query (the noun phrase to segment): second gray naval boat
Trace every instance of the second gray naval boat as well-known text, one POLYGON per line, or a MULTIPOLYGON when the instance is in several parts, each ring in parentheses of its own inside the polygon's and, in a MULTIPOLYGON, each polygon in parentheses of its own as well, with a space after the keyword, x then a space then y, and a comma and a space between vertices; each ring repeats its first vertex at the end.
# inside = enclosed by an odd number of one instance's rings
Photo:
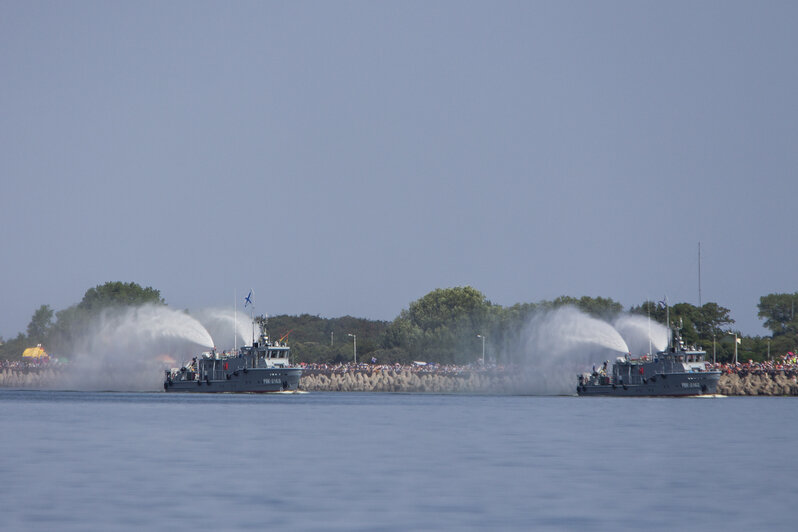
POLYGON ((238 393, 255 393, 288 392, 297 390, 302 371, 300 367, 290 366, 289 355, 290 348, 283 342, 271 342, 267 336, 261 335, 259 342, 253 342, 252 346, 243 347, 231 354, 218 354, 215 350, 201 354, 184 367, 167 370, 163 388, 167 392, 238 393))
POLYGON ((618 357, 612 367, 612 374, 607 374, 609 361, 605 361, 602 368, 578 376, 577 395, 582 396, 695 396, 716 394, 721 371, 713 370, 705 359, 706 352, 695 347, 685 345, 677 328, 673 328, 670 342, 668 348, 651 356, 646 355, 639 358, 625 357, 618 357))

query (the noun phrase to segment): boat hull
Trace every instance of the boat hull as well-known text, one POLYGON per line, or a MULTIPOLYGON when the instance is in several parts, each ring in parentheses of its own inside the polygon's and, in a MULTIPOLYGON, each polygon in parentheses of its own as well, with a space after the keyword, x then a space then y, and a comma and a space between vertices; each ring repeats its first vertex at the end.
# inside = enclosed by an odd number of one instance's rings
POLYGON ((720 372, 713 371, 700 373, 676 373, 656 375, 646 383, 632 384, 585 384, 577 386, 577 395, 582 396, 653 397, 716 395, 720 372))
POLYGON ((291 391, 297 391, 302 371, 301 368, 250 368, 250 369, 232 372, 225 375, 225 379, 181 380, 168 380, 164 382, 164 391, 169 392, 196 393, 269 393, 291 391))

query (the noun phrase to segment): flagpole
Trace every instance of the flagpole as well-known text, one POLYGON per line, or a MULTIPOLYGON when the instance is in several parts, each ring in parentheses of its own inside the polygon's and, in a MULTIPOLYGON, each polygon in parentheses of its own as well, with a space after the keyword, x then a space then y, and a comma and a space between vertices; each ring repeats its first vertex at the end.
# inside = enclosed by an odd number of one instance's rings
POLYGON ((234 287, 234 353, 237 353, 237 291, 234 287))
MULTIPOLYGON (((255 344, 255 337, 254 316, 254 306, 255 305, 250 302, 250 316, 252 331, 252 341, 251 345, 254 346, 255 344)), ((252 291, 250 288, 250 293, 251 295, 252 291)))
POLYGON ((666 317, 666 322, 668 329, 668 333, 669 337, 668 342, 668 348, 673 347, 673 331, 669 319, 669 311, 668 300, 667 295, 665 295, 666 317))
POLYGON ((702 307, 701 278, 701 245, 698 241, 698 289, 699 307, 702 307))
POLYGON ((253 291, 250 287, 249 292, 245 299, 244 308, 250 307, 250 316, 252 331, 252 341, 251 345, 254 347, 255 340, 254 323, 254 305, 252 301, 253 291))
POLYGON ((648 307, 648 335, 649 345, 648 356, 653 358, 652 348, 651 327, 650 304, 648 307))

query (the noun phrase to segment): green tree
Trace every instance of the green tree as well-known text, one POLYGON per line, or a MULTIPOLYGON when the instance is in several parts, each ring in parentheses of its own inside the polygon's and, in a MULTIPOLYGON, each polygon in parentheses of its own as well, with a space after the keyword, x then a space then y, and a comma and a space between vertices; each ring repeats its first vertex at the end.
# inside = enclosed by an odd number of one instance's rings
POLYGON ((590 315, 599 319, 610 320, 623 311, 623 306, 619 303, 609 298, 583 296, 579 299, 568 296, 561 296, 550 303, 554 307, 558 307, 566 305, 571 305, 590 315))
POLYGON ((648 316, 653 320, 662 324, 666 324, 666 308, 664 302, 646 301, 639 306, 629 308, 630 313, 638 314, 644 316, 648 316))
POLYGON ((79 309, 87 312, 94 313, 107 307, 116 306, 137 306, 149 303, 164 305, 165 301, 161 298, 160 291, 150 287, 144 288, 134 282, 125 283, 116 281, 103 284, 87 290, 82 300, 78 305, 79 309))
POLYGON ((716 337, 722 334, 735 322, 730 316, 730 309, 721 306, 713 302, 708 302, 698 309, 696 317, 698 321, 695 325, 700 338, 705 341, 715 336, 716 337))
POLYGON ((778 358, 789 352, 798 352, 798 317, 795 312, 798 305, 798 292, 791 294, 787 293, 771 294, 761 297, 758 306, 758 316, 765 320, 764 326, 772 331, 771 350, 771 358, 778 358))
POLYGON ((69 353, 88 330, 93 320, 102 310, 112 307, 138 306, 149 303, 161 305, 165 304, 158 290, 150 287, 144 288, 134 282, 118 282, 108 282, 88 289, 80 303, 59 311, 55 313, 56 320, 49 330, 49 344, 56 353, 65 354, 69 353))
POLYGON ((435 290, 410 304, 408 309, 402 311, 389 327, 384 337, 383 344, 384 349, 400 349, 411 358, 443 363, 466 363, 475 361, 481 353, 481 342, 477 342, 477 334, 484 334, 491 329, 496 311, 494 307, 481 292, 469 286, 435 290))
POLYGON ((407 311, 403 310, 400 314, 388 327, 383 336, 382 347, 387 350, 394 349, 401 350, 407 358, 412 358, 412 353, 419 353, 421 346, 421 339, 423 338, 424 332, 420 327, 412 322, 407 311))
POLYGON ((412 323, 425 331, 431 331, 445 325, 450 325, 454 322, 465 319, 475 322, 482 318, 490 304, 482 293, 469 286, 444 289, 437 289, 429 293, 418 300, 410 304, 408 311, 408 317, 412 323))
POLYGON ((697 307, 688 303, 676 303, 670 307, 670 315, 671 323, 677 325, 681 330, 681 334, 684 341, 688 344, 699 344, 700 340, 698 331, 695 324, 700 321, 700 312, 697 307))
POLYGON ((76 339, 85 332, 88 321, 88 313, 79 309, 77 305, 55 312, 56 320, 50 330, 50 347, 57 353, 61 353, 73 346, 76 339))
POLYGON ((30 347, 27 336, 20 332, 15 338, 6 340, 0 347, 0 359, 16 359, 20 358, 25 348, 30 347))
POLYGON ((677 303, 666 308, 664 302, 646 301, 639 306, 629 308, 631 313, 648 316, 653 320, 665 325, 669 314, 671 325, 681 325, 682 336, 686 343, 703 346, 711 357, 711 347, 714 339, 718 360, 728 360, 729 345, 733 348, 733 339, 724 338, 724 335, 728 335, 731 331, 730 327, 735 321, 729 317, 730 310, 713 302, 706 303, 701 308, 688 303, 677 303))
POLYGON ((779 359, 789 352, 798 353, 798 338, 793 335, 780 335, 772 338, 770 347, 771 359, 779 359))
MULTIPOLYGON (((388 326, 388 322, 346 316, 338 318, 325 318, 308 314, 303 314, 298 316, 280 315, 267 317, 261 316, 255 318, 264 332, 269 335, 270 339, 288 342, 292 350, 292 359, 298 362, 351 362, 353 358, 353 340, 348 334, 357 335, 358 362, 368 362, 381 347, 382 337, 388 326)), ((381 363, 389 360, 378 357, 381 363)))
POLYGON ((796 318, 796 307, 798 307, 798 292, 791 294, 784 293, 776 294, 775 293, 760 297, 760 301, 758 305, 758 317, 765 320, 763 326, 772 331, 774 337, 784 334, 790 334, 795 335, 798 331, 798 321, 796 318))
POLYGON ((52 320, 55 312, 47 305, 43 305, 35 311, 27 328, 27 335, 30 343, 35 344, 45 344, 47 340, 53 324, 52 320))

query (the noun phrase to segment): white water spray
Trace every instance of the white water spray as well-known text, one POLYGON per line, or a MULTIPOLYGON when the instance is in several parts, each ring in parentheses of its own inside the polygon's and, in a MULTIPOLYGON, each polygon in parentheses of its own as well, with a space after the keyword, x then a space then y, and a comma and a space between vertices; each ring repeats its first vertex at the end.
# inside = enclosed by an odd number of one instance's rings
POLYGON ((65 379, 66 384, 70 389, 114 391, 144 391, 155 390, 161 387, 163 375, 162 370, 170 366, 180 365, 195 355, 198 349, 209 349, 213 347, 213 341, 207 330, 195 319, 183 312, 158 305, 146 305, 138 307, 129 307, 104 310, 89 326, 87 331, 74 342, 70 367, 65 379))
POLYGON ((235 313, 233 309, 215 308, 207 308, 198 310, 192 314, 207 330, 212 338, 215 346, 220 350, 231 350, 237 342, 237 346, 251 345, 253 338, 253 330, 256 341, 259 329, 250 317, 240 313, 235 313))
POLYGON ((618 355, 628 353, 628 346, 619 333, 610 324, 587 315, 574 307, 567 306, 535 315, 521 334, 521 348, 523 355, 523 383, 520 390, 512 390, 521 393, 547 395, 573 394, 577 375, 591 365, 618 355))
POLYGON ((629 347, 631 353, 636 356, 649 352, 650 348, 655 352, 666 350, 668 343, 668 328, 658 322, 650 320, 644 316, 629 314, 623 314, 616 319, 613 324, 615 328, 621 335, 624 339, 629 347))
POLYGON ((519 352, 523 353, 522 366, 522 383, 518 389, 508 391, 520 393, 548 395, 573 394, 577 375, 599 365, 607 359, 611 364, 619 354, 643 355, 651 350, 660 351, 666 349, 668 341, 668 331, 666 327, 643 316, 625 314, 617 317, 612 325, 606 322, 589 316, 575 308, 567 306, 535 315, 521 333, 519 352))
POLYGON ((105 327, 104 333, 109 333, 115 341, 158 342, 165 340, 176 340, 190 342, 202 347, 213 348, 213 339, 204 326, 197 320, 184 312, 160 306, 146 305, 127 309, 121 313, 107 312, 101 316, 105 327))

